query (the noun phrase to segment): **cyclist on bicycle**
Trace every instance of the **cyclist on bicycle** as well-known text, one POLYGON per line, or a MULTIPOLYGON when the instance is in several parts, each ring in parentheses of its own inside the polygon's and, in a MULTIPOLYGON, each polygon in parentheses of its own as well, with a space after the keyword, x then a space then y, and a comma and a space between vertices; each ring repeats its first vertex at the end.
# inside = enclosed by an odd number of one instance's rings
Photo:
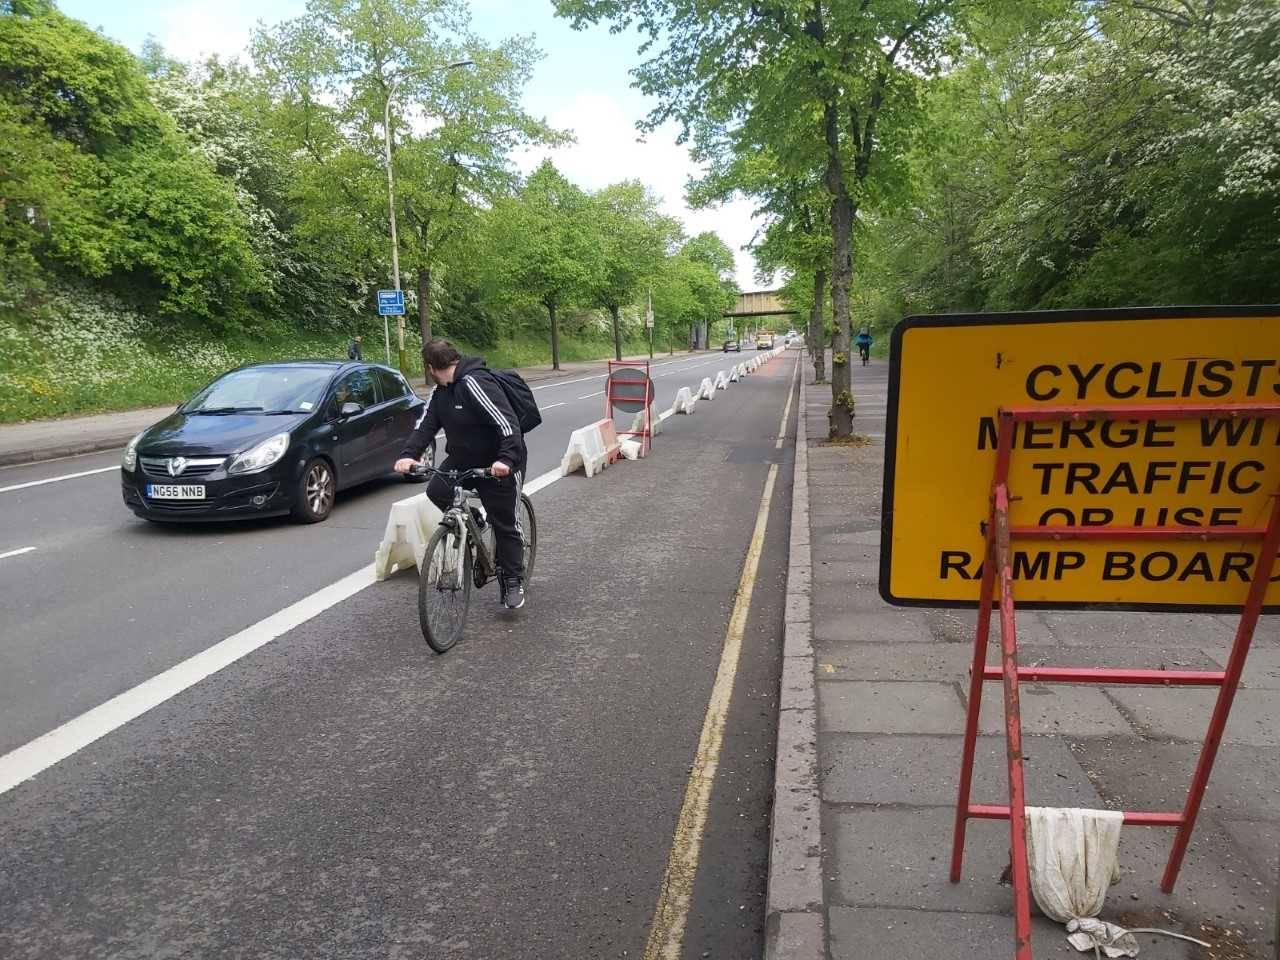
MULTIPOLYGON (((519 609, 524 603, 523 535, 516 515, 528 456, 519 423, 502 387, 488 370, 482 357, 463 357, 448 341, 434 337, 424 349, 428 373, 436 386, 424 413, 393 467, 399 473, 409 472, 442 427, 445 431, 446 456, 440 470, 490 469, 495 479, 479 482, 477 490, 495 534, 497 558, 503 577, 502 603, 509 609, 519 609)), ((443 511, 452 504, 452 486, 436 475, 427 486, 426 494, 443 511)))
POLYGON ((873 340, 868 328, 864 327, 859 332, 855 338, 855 342, 864 364, 869 357, 869 353, 873 340))

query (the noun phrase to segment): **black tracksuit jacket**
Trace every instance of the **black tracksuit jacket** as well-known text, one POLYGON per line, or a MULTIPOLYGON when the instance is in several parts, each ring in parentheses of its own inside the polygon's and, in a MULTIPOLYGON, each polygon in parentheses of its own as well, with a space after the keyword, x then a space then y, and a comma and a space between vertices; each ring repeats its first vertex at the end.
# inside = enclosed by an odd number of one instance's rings
POLYGON ((482 357, 463 357, 458 363, 452 384, 435 387, 423 416, 401 452, 401 457, 418 459, 442 427, 445 433, 447 455, 452 469, 486 468, 496 461, 503 461, 514 470, 525 471, 527 454, 519 423, 501 386, 486 367, 482 357))

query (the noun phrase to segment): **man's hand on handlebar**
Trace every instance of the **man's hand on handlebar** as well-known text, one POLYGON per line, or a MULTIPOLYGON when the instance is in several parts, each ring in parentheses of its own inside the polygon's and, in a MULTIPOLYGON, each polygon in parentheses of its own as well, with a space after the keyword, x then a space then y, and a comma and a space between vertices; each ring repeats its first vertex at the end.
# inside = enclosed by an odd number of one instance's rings
POLYGON ((418 464, 418 461, 408 457, 397 460, 394 466, 395 472, 402 474, 408 474, 412 468, 418 464))
POLYGON ((495 461, 489 469, 492 476, 499 478, 508 476, 512 470, 509 465, 502 461, 495 461))

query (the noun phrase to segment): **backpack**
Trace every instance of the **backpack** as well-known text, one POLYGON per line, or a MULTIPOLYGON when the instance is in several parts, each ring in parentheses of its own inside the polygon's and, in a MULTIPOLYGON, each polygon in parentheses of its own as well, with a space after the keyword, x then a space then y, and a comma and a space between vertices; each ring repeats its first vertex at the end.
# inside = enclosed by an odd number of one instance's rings
POLYGON ((542 418, 531 389, 526 382, 514 369, 495 369, 489 371, 501 387, 516 416, 522 433, 528 433, 541 424, 542 418))

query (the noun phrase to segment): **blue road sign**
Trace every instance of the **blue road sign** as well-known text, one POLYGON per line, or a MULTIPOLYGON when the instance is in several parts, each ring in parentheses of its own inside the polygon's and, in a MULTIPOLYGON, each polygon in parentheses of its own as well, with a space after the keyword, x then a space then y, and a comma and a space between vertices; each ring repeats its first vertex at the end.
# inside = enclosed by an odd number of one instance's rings
POLYGON ((378 300, 378 312, 380 316, 395 315, 404 315, 405 311, 403 290, 379 290, 377 294, 378 300))

